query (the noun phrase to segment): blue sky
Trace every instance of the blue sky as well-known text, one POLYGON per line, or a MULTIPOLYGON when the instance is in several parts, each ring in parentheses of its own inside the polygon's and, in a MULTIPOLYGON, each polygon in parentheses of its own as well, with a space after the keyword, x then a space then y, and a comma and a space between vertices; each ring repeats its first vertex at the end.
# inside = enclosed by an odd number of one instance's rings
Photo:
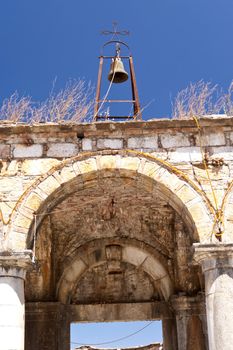
MULTIPOLYGON (((232 43, 233 25, 233 0, 100 0, 0 0, 0 101, 10 96, 16 89, 20 95, 30 95, 35 102, 46 99, 56 78, 56 89, 63 88, 68 80, 82 78, 95 84, 97 79, 98 61, 101 46, 108 38, 100 35, 101 30, 111 29, 113 21, 118 21, 120 29, 128 29, 131 33, 128 39, 134 59, 139 94, 142 107, 153 101, 144 111, 144 119, 167 116, 171 114, 171 101, 179 91, 190 83, 201 79, 218 84, 226 89, 233 77, 233 47, 232 43)), ((141 323, 123 325, 108 325, 111 329, 100 326, 100 329, 93 330, 81 328, 73 328, 72 338, 81 342, 94 342, 98 343, 121 337, 141 328, 141 323)), ((161 337, 161 331, 153 329, 153 324, 140 334, 139 338, 131 337, 127 345, 148 343, 161 337)), ((125 346, 125 342, 118 345, 125 346)))
POLYGON ((0 4, 0 40, 1 44, 0 61, 0 100, 10 95, 16 90, 22 95, 30 95, 34 100, 39 101, 47 97, 56 77, 56 89, 62 88, 70 78, 83 78, 95 84, 97 79, 98 57, 101 46, 107 38, 100 35, 100 31, 104 29, 111 29, 113 20, 118 21, 120 29, 129 29, 131 34, 128 40, 133 54, 140 98, 142 106, 152 102, 144 111, 144 118, 164 117, 171 114, 171 100, 179 90, 185 87, 190 83, 202 79, 221 85, 224 89, 228 86, 233 76, 233 47, 232 43, 233 23, 233 0, 119 0, 115 1, 103 0, 96 1, 92 0, 2 0, 0 4))
POLYGON ((93 344, 93 347, 100 348, 115 348, 135 346, 144 345, 149 344, 155 342, 162 342, 162 338, 161 321, 148 321, 144 322, 140 321, 136 321, 134 322, 96 323, 92 323, 72 324, 71 329, 72 339, 71 348, 73 349, 76 347, 81 346, 81 344, 93 344), (125 339, 114 341, 121 338, 125 338, 125 339))

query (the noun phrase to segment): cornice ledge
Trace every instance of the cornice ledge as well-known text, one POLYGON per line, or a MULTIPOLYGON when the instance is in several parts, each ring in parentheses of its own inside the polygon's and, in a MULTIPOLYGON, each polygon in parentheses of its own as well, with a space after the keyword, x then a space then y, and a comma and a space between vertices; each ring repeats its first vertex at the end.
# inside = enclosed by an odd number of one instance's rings
POLYGON ((193 244, 194 252, 194 261, 202 266, 203 272, 214 269, 219 268, 233 268, 233 243, 227 243, 209 244, 205 244, 195 243, 193 244))
POLYGON ((17 268, 28 269, 31 265, 32 267, 32 251, 30 250, 25 250, 20 252, 14 251, 0 251, 0 268, 3 269, 17 268))

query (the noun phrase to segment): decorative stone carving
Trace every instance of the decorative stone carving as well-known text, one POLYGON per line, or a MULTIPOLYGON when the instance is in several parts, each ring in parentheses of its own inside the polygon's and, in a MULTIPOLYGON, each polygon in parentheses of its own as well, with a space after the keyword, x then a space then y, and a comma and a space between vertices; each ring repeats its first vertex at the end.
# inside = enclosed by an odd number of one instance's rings
POLYGON ((120 245, 109 245, 105 247, 106 253, 107 264, 109 273, 110 274, 122 273, 121 272, 121 267, 122 253, 122 249, 120 245))

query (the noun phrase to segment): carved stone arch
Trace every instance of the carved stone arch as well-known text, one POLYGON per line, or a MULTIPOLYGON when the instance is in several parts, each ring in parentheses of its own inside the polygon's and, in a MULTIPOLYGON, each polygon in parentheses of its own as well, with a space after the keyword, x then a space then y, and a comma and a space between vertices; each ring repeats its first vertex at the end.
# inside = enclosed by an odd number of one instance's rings
POLYGON ((165 163, 155 158, 132 151, 111 151, 111 152, 99 154, 100 153, 85 154, 65 160, 58 166, 53 167, 46 175, 40 177, 22 196, 16 208, 12 217, 11 223, 8 228, 9 245, 10 247, 10 240, 17 240, 18 246, 25 250, 28 235, 33 231, 43 218, 43 212, 46 206, 46 214, 56 205, 56 199, 69 194, 69 184, 79 178, 80 189, 87 183, 95 178, 101 180, 100 176, 112 176, 113 173, 118 175, 136 179, 142 182, 146 190, 153 192, 155 188, 161 193, 162 197, 166 199, 168 204, 172 206, 181 217, 192 233, 195 241, 206 242, 210 241, 213 222, 211 213, 209 209, 205 196, 200 194, 192 185, 185 176, 182 176, 181 172, 172 171, 165 163), (35 213, 38 215, 35 222, 35 213))
POLYGON ((137 268, 139 267, 145 271, 153 280, 154 282, 158 284, 159 291, 164 300, 168 300, 173 293, 173 287, 171 279, 167 270, 158 258, 147 251, 138 246, 129 244, 115 245, 115 244, 104 246, 101 249, 97 248, 86 255, 86 257, 77 256, 64 270, 57 285, 57 299, 64 304, 69 303, 73 289, 80 279, 87 271, 95 266, 100 265, 107 261, 108 257, 108 252, 106 252, 106 248, 113 247, 120 247, 121 260, 124 262, 129 263, 137 268))
POLYGON ((88 266, 92 265, 92 260, 91 255, 88 255, 87 252, 99 252, 94 260, 96 264, 99 258, 100 261, 104 261, 105 252, 102 249, 103 245, 105 247, 110 245, 131 246, 135 247, 147 252, 155 257, 155 259, 159 260, 164 267, 168 270, 168 261, 172 259, 172 258, 162 245, 159 244, 159 240, 156 247, 145 241, 142 236, 141 240, 133 237, 114 237, 108 238, 106 237, 88 240, 78 248, 70 251, 69 255, 64 258, 62 262, 62 270, 58 274, 58 279, 60 280, 64 270, 68 269, 71 263, 79 257, 88 266))

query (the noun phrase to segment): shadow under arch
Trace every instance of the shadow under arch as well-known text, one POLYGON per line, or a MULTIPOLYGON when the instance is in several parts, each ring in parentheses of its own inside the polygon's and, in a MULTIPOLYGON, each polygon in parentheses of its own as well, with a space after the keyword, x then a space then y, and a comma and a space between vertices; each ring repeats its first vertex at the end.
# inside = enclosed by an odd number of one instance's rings
POLYGON ((154 188, 180 216, 193 236, 193 241, 208 242, 211 238, 211 231, 213 220, 207 203, 204 196, 197 192, 185 177, 179 176, 157 159, 154 159, 136 152, 131 153, 126 151, 110 151, 108 152, 85 154, 72 158, 66 160, 57 166, 51 169, 47 174, 42 176, 30 187, 26 191, 19 202, 12 218, 12 223, 9 228, 9 234, 11 239, 16 238, 20 243, 21 248, 23 249, 32 247, 34 232, 45 216, 49 214, 57 204, 70 194, 75 189, 80 190, 91 181, 97 180, 100 185, 102 177, 112 176, 127 177, 135 180, 147 191, 153 194, 154 188))

